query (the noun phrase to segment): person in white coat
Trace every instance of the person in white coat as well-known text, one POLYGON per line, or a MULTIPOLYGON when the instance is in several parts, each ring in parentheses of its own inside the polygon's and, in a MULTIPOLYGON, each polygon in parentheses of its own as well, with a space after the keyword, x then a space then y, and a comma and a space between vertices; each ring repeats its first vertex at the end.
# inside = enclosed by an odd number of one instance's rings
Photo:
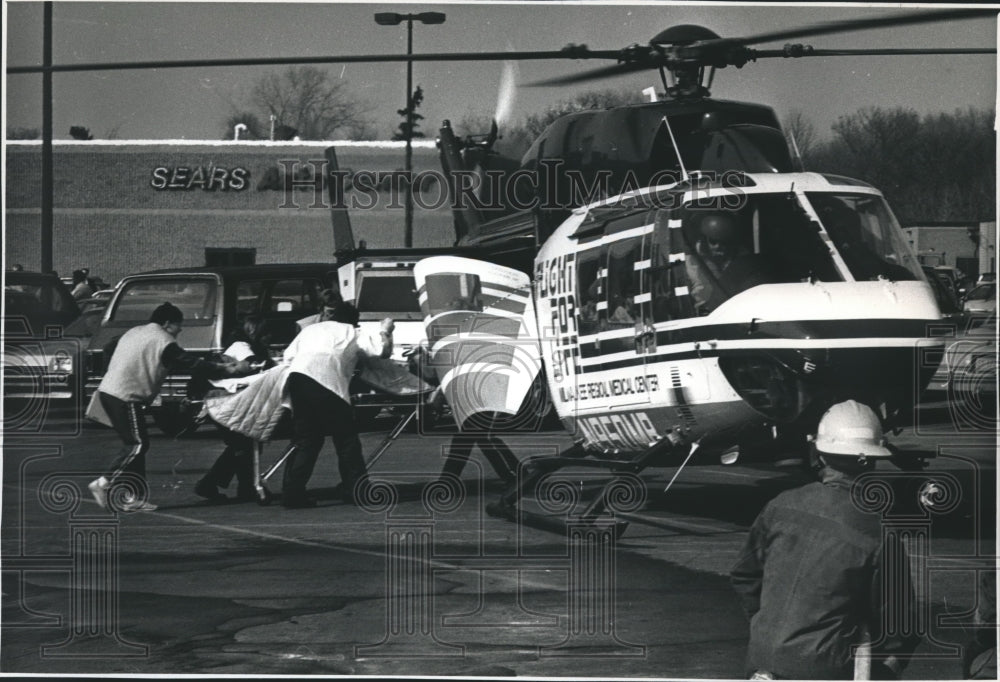
POLYGON ((335 308, 332 320, 313 323, 302 330, 285 350, 282 362, 290 366, 287 388, 292 407, 293 427, 292 452, 285 466, 283 481, 282 504, 288 508, 315 507, 315 500, 306 494, 306 486, 311 476, 326 433, 330 433, 337 452, 343 499, 350 504, 354 502, 356 489, 366 481, 367 477, 360 440, 350 401, 350 382, 359 361, 365 355, 386 358, 392 353, 393 320, 386 318, 377 337, 363 333, 357 327, 359 316, 357 309, 351 304, 341 303, 335 308))

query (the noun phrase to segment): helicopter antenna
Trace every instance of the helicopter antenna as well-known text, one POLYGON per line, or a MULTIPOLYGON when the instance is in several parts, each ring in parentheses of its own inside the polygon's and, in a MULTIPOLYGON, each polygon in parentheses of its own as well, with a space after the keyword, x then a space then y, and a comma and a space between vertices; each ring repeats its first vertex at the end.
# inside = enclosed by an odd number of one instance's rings
POLYGON ((802 173, 806 171, 803 159, 798 148, 794 132, 793 130, 789 130, 788 133, 789 137, 794 153, 796 159, 798 163, 799 169, 802 173))
POLYGON ((664 116, 662 120, 664 125, 665 125, 671 140, 682 174, 682 180, 687 181, 689 176, 685 168, 683 160, 667 116, 664 116))

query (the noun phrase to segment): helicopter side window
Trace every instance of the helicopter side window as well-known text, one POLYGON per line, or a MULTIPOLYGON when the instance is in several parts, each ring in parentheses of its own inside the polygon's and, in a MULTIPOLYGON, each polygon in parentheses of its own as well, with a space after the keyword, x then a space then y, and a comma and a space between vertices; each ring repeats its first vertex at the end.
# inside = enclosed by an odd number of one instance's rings
POLYGON ((607 318, 606 303, 604 299, 603 263, 606 253, 605 249, 599 247, 579 252, 577 258, 578 290, 578 297, 580 308, 580 318, 579 331, 580 335, 585 335, 597 333, 601 327, 600 321, 607 318))
POLYGON ((608 248, 607 288, 608 318, 608 326, 612 329, 634 326, 638 316, 635 297, 639 292, 638 273, 634 265, 641 260, 642 238, 632 237, 611 244, 608 248))
POLYGON ((691 289, 685 267, 685 243, 680 229, 671 228, 673 212, 666 210, 661 210, 656 212, 653 234, 649 238, 652 243, 649 250, 651 262, 650 273, 651 279, 650 290, 652 301, 652 317, 655 322, 661 322, 692 317, 695 315, 693 300, 690 294, 691 289))
POLYGON ((808 200, 812 204, 837 250, 855 279, 859 281, 867 281, 883 278, 894 281, 917 280, 925 279, 919 264, 904 241, 899 227, 884 201, 880 197, 862 194, 856 195, 821 193, 807 193, 808 200))

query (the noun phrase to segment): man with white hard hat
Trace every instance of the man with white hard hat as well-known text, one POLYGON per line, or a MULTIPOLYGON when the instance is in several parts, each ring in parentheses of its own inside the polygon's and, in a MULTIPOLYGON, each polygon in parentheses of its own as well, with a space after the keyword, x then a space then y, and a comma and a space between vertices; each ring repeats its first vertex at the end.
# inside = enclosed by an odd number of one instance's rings
POLYGON ((883 628, 891 612, 898 619, 902 609, 914 609, 915 602, 906 553, 894 535, 883 538, 880 514, 858 507, 851 492, 858 474, 873 470, 877 461, 889 458, 880 420, 870 407, 853 400, 835 404, 820 419, 810 458, 821 480, 783 493, 767 504, 754 523, 744 548, 731 572, 731 581, 751 622, 746 673, 753 679, 852 679, 855 675, 855 650, 870 638, 872 645, 870 676, 875 679, 897 679, 919 640, 916 635, 900 636, 883 628), (892 556, 897 563, 889 576, 882 556, 892 556))

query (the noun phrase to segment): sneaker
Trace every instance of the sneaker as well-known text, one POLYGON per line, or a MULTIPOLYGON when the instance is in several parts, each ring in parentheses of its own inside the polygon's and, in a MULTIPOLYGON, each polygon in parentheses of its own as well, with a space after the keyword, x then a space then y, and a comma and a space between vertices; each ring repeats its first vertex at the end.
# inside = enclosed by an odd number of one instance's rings
POLYGON ((122 504, 121 511, 126 512, 150 512, 158 510, 158 506, 156 505, 140 499, 129 501, 122 504))
POLYGON ((88 487, 98 505, 103 509, 107 509, 107 492, 110 486, 110 483, 106 477, 103 476, 89 483, 88 487))
POLYGON ((217 486, 207 479, 201 478, 196 484, 193 491, 200 496, 211 501, 225 501, 228 497, 218 490, 217 486))

